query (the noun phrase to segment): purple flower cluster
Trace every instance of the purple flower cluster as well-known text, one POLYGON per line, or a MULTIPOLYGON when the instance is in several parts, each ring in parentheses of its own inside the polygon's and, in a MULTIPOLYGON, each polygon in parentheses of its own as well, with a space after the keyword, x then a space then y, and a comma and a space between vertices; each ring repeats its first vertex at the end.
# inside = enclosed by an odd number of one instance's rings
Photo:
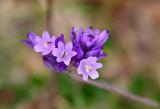
POLYGON ((100 63, 96 63, 96 61, 101 59, 107 56, 107 54, 103 52, 103 45, 107 40, 109 36, 107 29, 100 33, 100 32, 99 28, 93 31, 91 27, 86 28, 84 32, 82 28, 79 29, 79 33, 76 28, 72 28, 70 33, 72 42, 67 42, 69 43, 65 44, 64 36, 62 33, 60 37, 56 38, 54 34, 51 38, 49 34, 47 31, 43 31, 42 38, 38 36, 37 36, 32 32, 30 31, 27 35, 29 41, 23 40, 21 42, 32 48, 36 52, 38 52, 42 54, 42 58, 45 65, 45 66, 51 70, 54 70, 58 72, 66 72, 68 67, 73 65, 74 67, 78 67, 77 70, 78 74, 82 74, 84 82, 85 81, 87 81, 89 76, 93 79, 95 79, 99 77, 99 73, 95 70, 101 68, 103 65, 100 63))

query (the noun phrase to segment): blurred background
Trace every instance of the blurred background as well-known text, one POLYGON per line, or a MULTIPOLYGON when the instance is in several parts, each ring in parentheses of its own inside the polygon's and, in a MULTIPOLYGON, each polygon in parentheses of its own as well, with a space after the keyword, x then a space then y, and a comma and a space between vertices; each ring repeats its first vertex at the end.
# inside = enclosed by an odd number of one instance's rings
POLYGON ((121 89, 140 96, 144 96, 152 99, 160 103, 160 0, 54 0, 48 4, 47 4, 47 0, 0 0, 0 109, 156 109, 149 106, 129 99, 114 93, 80 82, 73 80, 66 74, 59 74, 55 72, 52 72, 44 66, 40 55, 32 50, 32 49, 21 43, 21 40, 28 38, 26 36, 28 31, 32 31, 37 35, 41 36, 43 31, 47 30, 47 20, 51 20, 48 25, 53 26, 52 32, 58 37, 62 33, 64 34, 67 41, 70 41, 70 31, 71 27, 84 28, 92 26, 95 29, 99 28, 102 32, 105 29, 109 30, 110 37, 104 46, 104 51, 109 55, 101 61, 105 66, 99 70, 100 76, 97 81, 105 82, 121 89), (52 5, 51 12, 53 16, 49 19, 47 17, 47 7, 50 3, 52 5))

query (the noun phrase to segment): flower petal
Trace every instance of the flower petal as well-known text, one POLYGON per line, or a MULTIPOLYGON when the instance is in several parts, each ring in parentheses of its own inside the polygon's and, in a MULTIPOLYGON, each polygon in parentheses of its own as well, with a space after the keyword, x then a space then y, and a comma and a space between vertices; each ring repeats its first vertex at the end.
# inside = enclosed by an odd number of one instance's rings
POLYGON ((22 40, 21 41, 22 43, 32 48, 33 49, 34 48, 32 43, 30 41, 22 40))
POLYGON ((74 45, 70 42, 68 42, 65 47, 65 51, 69 51, 68 52, 72 50, 73 46, 74 45))
POLYGON ((97 59, 96 57, 88 57, 86 61, 86 62, 88 65, 92 65, 92 64, 96 63, 97 59))
POLYGON ((59 40, 58 45, 58 49, 62 51, 63 53, 64 49, 64 45, 61 40, 60 42, 59 40))
POLYGON ((94 69, 98 69, 103 67, 103 64, 99 63, 96 63, 92 64, 92 66, 94 69))
POLYGON ((88 74, 92 79, 97 79, 99 76, 98 72, 95 70, 93 69, 92 68, 88 74))
POLYGON ((56 49, 58 46, 58 42, 61 41, 63 41, 61 42, 65 45, 64 35, 62 33, 61 36, 56 39, 55 41, 55 45, 56 49))
POLYGON ((43 42, 44 41, 49 42, 50 40, 50 36, 48 32, 46 31, 44 31, 42 35, 43 42))
POLYGON ((82 76, 83 76, 83 80, 86 81, 88 80, 88 74, 87 73, 83 73, 82 76))
POLYGON ((73 57, 73 59, 77 60, 81 60, 83 58, 84 54, 84 52, 80 44, 76 44, 73 48, 73 51, 77 52, 76 56, 73 57))
POLYGON ((34 46, 34 51, 38 52, 42 52, 44 49, 43 50, 43 45, 41 44, 37 44, 39 45, 34 46))
POLYGON ((55 66, 57 62, 56 63, 56 58, 54 56, 48 55, 44 55, 46 56, 42 56, 43 61, 46 67, 51 70, 54 70, 54 66, 55 66))
POLYGON ((88 27, 87 29, 86 27, 85 33, 93 34, 92 33, 92 27, 88 27))
POLYGON ((104 31, 100 33, 97 40, 94 45, 94 46, 98 46, 104 44, 107 40, 109 36, 108 32, 106 31, 108 30, 104 30, 104 31))
POLYGON ((54 70, 60 73, 62 73, 66 71, 67 71, 67 66, 62 62, 58 63, 55 67, 54 70))
POLYGON ((56 37, 57 36, 53 35, 50 40, 51 42, 55 44, 56 37))
POLYGON ((69 65, 71 60, 71 57, 64 56, 66 57, 63 58, 63 62, 67 65, 69 65))
POLYGON ((103 48, 102 44, 101 46, 96 47, 92 49, 87 52, 86 51, 85 58, 87 58, 93 56, 95 56, 101 53, 101 52, 103 48))
POLYGON ((106 57, 108 55, 105 53, 101 53, 103 54, 100 54, 96 56, 98 61, 99 60, 100 60, 106 57))

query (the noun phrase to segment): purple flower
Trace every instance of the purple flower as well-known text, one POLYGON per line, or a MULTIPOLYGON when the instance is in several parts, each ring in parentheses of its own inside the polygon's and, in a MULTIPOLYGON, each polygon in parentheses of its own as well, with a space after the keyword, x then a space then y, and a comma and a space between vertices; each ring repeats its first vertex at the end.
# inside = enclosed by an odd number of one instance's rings
POLYGON ((51 70, 54 70, 55 65, 56 67, 57 62, 56 61, 56 57, 55 57, 51 55, 44 55, 46 56, 42 56, 43 61, 46 67, 51 70))
POLYGON ((29 33, 27 35, 29 41, 23 40, 22 39, 22 43, 23 43, 28 46, 32 48, 33 49, 35 45, 39 43, 39 41, 40 37, 35 35, 33 32, 29 31, 29 33))
POLYGON ((92 27, 90 27, 86 28, 86 29, 84 32, 82 28, 79 29, 79 35, 77 29, 73 28, 71 30, 71 39, 73 43, 74 46, 76 44, 79 43, 83 46, 83 49, 93 48, 104 44, 107 40, 109 36, 108 32, 109 31, 105 30, 104 31, 100 33, 100 30, 99 29, 95 29, 93 32, 92 27))
POLYGON ((68 42, 66 46, 64 44, 62 41, 59 41, 58 44, 58 48, 55 48, 53 52, 51 53, 56 57, 58 58, 56 59, 58 63, 59 62, 63 62, 67 65, 69 65, 72 57, 76 55, 77 53, 73 51, 72 50, 73 46, 71 42, 68 42))
POLYGON ((51 39, 50 36, 48 32, 46 31, 44 31, 42 35, 42 38, 38 38, 38 44, 34 46, 34 50, 37 52, 39 52, 43 54, 41 55, 46 55, 50 53, 55 47, 54 43, 55 45, 55 41, 56 37, 53 35, 51 39))
POLYGON ((81 60, 80 63, 80 65, 79 65, 77 70, 78 74, 82 74, 84 82, 85 81, 89 80, 88 79, 88 75, 89 76, 93 79, 95 79, 99 77, 99 75, 97 71, 95 70, 101 68, 102 68, 103 65, 100 63, 96 63, 97 59, 96 57, 89 57, 89 58, 81 60))

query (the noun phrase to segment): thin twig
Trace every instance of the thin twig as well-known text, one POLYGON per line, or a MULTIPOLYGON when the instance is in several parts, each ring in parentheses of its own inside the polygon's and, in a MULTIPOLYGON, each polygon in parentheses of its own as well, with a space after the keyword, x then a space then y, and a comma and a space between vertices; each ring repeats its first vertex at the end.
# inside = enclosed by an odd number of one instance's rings
POLYGON ((158 107, 156 108, 160 107, 160 104, 157 102, 144 97, 142 97, 132 94, 129 93, 113 87, 107 84, 105 84, 95 81, 90 80, 86 81, 83 81, 82 77, 81 77, 76 74, 72 73, 67 73, 69 74, 71 78, 81 81, 82 81, 95 86, 109 91, 114 92, 121 95, 134 100, 140 102, 147 104, 154 107, 158 107))

